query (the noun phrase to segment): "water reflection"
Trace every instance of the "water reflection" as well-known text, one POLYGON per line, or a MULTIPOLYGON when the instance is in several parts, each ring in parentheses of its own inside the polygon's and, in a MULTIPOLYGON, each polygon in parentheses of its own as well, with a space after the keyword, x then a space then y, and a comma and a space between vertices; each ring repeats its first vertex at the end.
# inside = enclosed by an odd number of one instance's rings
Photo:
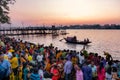
POLYGON ((107 51, 108 52, 114 57, 116 57, 116 56, 117 55, 118 58, 119 56, 120 58, 120 48, 119 50, 120 46, 120 42, 119 44, 120 39, 119 34, 120 36, 120 31, 118 30, 68 30, 66 31, 70 34, 65 35, 53 36, 49 34, 47 35, 29 35, 19 36, 15 37, 18 38, 32 42, 48 45, 51 43, 54 43, 52 44, 60 49, 68 49, 80 51, 83 47, 83 45, 73 44, 66 43, 64 40, 60 41, 59 40, 64 38, 65 37, 70 36, 68 37, 76 35, 78 40, 84 40, 85 38, 89 38, 92 43, 90 43, 90 44, 86 46, 86 49, 91 52, 95 52, 101 54, 99 55, 103 55, 103 51, 107 51), (115 56, 114 54, 115 54, 116 54, 115 56))
MULTIPOLYGON (((92 45, 85 45, 85 49, 89 49, 92 45)), ((84 46, 84 45, 83 44, 83 46, 84 46)))
POLYGON ((65 42, 65 43, 67 46, 69 48, 73 50, 76 50, 76 44, 72 44, 68 43, 65 42))

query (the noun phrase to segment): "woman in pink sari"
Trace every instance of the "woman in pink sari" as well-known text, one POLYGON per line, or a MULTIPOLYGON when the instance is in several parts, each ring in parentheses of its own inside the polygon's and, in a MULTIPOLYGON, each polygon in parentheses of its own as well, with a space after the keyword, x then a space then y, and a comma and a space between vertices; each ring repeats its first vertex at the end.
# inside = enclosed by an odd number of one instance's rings
POLYGON ((75 65, 76 73, 76 80, 83 80, 83 73, 79 66, 77 65, 75 65))
POLYGON ((105 80, 105 69, 103 64, 102 61, 98 67, 97 71, 98 79, 96 80, 105 80))

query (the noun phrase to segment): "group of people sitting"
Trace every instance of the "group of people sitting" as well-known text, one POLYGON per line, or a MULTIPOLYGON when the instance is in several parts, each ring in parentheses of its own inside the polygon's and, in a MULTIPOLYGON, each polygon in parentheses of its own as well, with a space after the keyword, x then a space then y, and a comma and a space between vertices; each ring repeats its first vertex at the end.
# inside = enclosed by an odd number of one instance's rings
POLYGON ((60 50, 52 45, 48 46, 46 46, 38 44, 37 45, 27 42, 25 42, 19 39, 12 38, 6 37, 1 35, 0 38, 0 80, 46 80, 44 79, 49 78, 52 80, 120 80, 120 62, 117 60, 113 60, 111 55, 109 53, 105 52, 106 58, 102 57, 103 56, 98 55, 98 53, 89 52, 83 48, 83 49, 79 51, 71 50, 60 50))

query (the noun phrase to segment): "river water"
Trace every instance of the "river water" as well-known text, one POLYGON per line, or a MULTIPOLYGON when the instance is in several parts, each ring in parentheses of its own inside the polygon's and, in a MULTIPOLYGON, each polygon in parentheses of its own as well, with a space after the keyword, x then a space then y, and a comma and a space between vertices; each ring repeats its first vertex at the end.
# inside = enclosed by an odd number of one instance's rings
POLYGON ((86 48, 89 52, 94 52, 100 54, 101 56, 105 56, 103 55, 103 51, 107 51, 108 52, 112 55, 114 59, 119 59, 120 61, 120 30, 83 30, 85 29, 81 30, 77 29, 79 30, 67 30, 67 33, 70 33, 66 35, 52 36, 51 34, 45 35, 27 35, 15 36, 13 37, 19 38, 26 41, 32 42, 37 44, 40 43, 38 44, 50 45, 48 44, 53 43, 54 46, 59 48, 60 49, 68 49, 80 51, 83 47, 83 45, 78 44, 74 44, 66 43, 64 40, 60 41, 58 41, 64 38, 64 37, 71 36, 77 36, 77 39, 80 40, 84 40, 85 38, 89 38, 90 42, 91 41, 93 42, 89 44, 86 48))

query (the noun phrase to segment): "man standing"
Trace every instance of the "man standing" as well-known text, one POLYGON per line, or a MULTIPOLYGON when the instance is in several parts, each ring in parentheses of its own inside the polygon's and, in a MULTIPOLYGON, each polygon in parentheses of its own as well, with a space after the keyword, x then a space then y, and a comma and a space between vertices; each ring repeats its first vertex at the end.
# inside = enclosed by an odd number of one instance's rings
POLYGON ((88 66, 89 64, 89 62, 87 60, 82 67, 83 74, 84 80, 92 80, 92 68, 88 66))
POLYGON ((42 53, 39 53, 37 56, 37 60, 40 64, 43 60, 43 56, 42 53))
POLYGON ((37 55, 37 59, 38 63, 39 64, 44 66, 43 57, 42 53, 40 53, 37 55))
POLYGON ((11 60, 9 60, 11 64, 11 67, 13 71, 14 75, 14 79, 18 78, 17 77, 17 74, 18 70, 17 72, 18 68, 18 59, 15 54, 14 52, 13 55, 13 56, 11 60))
POLYGON ((71 80, 71 76, 72 66, 72 62, 67 58, 66 57, 66 62, 64 66, 65 79, 66 80, 71 80))
POLYGON ((10 74, 11 70, 10 72, 11 65, 9 61, 8 60, 4 60, 4 56, 1 52, 0 54, 0 80, 9 80, 10 78, 9 79, 10 74))

